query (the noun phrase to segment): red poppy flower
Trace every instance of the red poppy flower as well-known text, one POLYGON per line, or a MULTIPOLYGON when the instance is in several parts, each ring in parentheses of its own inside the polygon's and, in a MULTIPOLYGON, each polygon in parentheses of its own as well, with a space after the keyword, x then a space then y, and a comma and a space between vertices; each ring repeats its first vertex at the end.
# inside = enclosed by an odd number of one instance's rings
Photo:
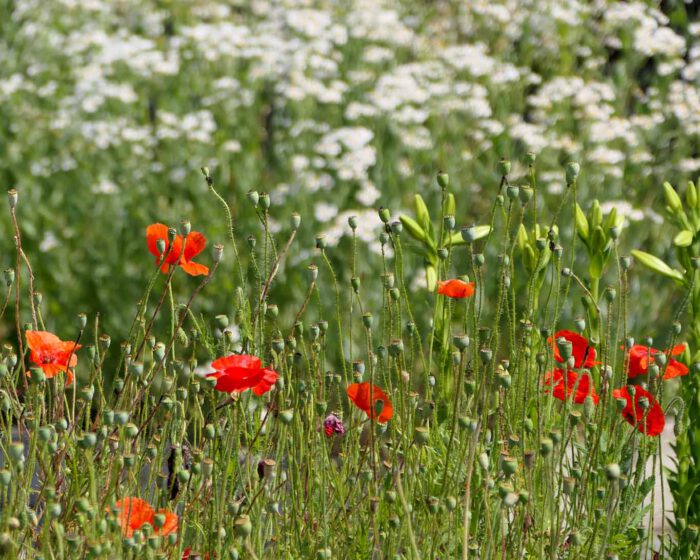
POLYGON ((651 394, 640 386, 635 386, 634 405, 627 386, 622 388, 613 390, 613 397, 617 399, 626 399, 626 405, 622 411, 622 415, 628 423, 644 434, 650 436, 657 436, 663 431, 665 424, 665 418, 661 407, 651 394), (649 403, 649 407, 645 410, 639 403, 640 398, 645 397, 649 403))
POLYGON ((156 513, 153 509, 146 501, 139 498, 131 497, 127 497, 116 502, 115 506, 119 510, 119 523, 122 529, 122 534, 127 537, 131 537, 134 531, 141 529, 142 526, 147 523, 154 527, 155 534, 162 535, 167 535, 177 531, 178 521, 178 515, 163 509, 159 510, 157 513, 165 515, 165 522, 161 528, 155 528, 154 519, 156 513))
POLYGON ((70 368, 77 366, 77 357, 75 353, 82 346, 71 341, 62 341, 55 335, 49 332, 43 331, 36 331, 26 330, 26 335, 27 343, 31 351, 30 356, 30 361, 43 370, 47 378, 53 377, 60 372, 65 371, 67 375, 67 385, 71 384, 73 380, 73 374, 70 368), (70 364, 68 362, 70 355, 70 364))
POLYGON ((376 419, 379 423, 384 423, 390 420, 393 415, 393 408, 389 398, 385 392, 376 385, 372 386, 372 395, 370 399, 370 383, 365 382, 363 383, 355 383, 348 386, 347 391, 348 396, 357 407, 362 410, 369 416, 376 419), (383 401, 383 407, 378 417, 376 417, 375 403, 380 400, 383 401))
POLYGON ((167 273, 171 265, 180 267, 188 274, 193 276, 209 274, 208 266, 193 262, 192 259, 202 252, 206 245, 206 238, 202 233, 194 231, 190 232, 185 239, 179 234, 174 238, 172 251, 168 254, 169 247, 168 236, 168 227, 160 223, 148 225, 146 232, 148 249, 156 258, 156 263, 160 265, 164 254, 167 254, 161 268, 163 273, 167 273), (165 243, 165 250, 163 254, 158 251, 157 242, 161 238, 165 243), (182 247, 184 242, 184 252, 182 247))
POLYGON ((238 355, 235 354, 213 361, 212 366, 216 371, 207 376, 217 378, 215 389, 222 392, 241 392, 251 388, 256 395, 260 396, 270 390, 277 380, 278 375, 275 371, 262 367, 262 362, 258 357, 250 355, 238 355))
POLYGON ((591 346, 586 338, 574 332, 566 330, 562 330, 557 332, 553 337, 548 337, 548 342, 553 348, 555 360, 561 363, 566 361, 561 355, 559 350, 556 344, 556 340, 563 337, 572 344, 572 355, 575 361, 574 366, 576 368, 586 367, 589 368, 599 363, 595 361, 596 355, 595 349, 591 346))
POLYGON ((438 282, 438 288, 437 293, 451 298, 458 299, 470 297, 474 294, 475 288, 474 282, 468 282, 468 283, 458 279, 449 280, 438 282))
MULTIPOLYGON (((630 348, 629 355, 629 362, 628 377, 632 378, 648 373, 649 358, 661 353, 660 350, 641 345, 635 345, 630 348)), ((688 374, 689 370, 687 366, 671 358, 668 360, 663 379, 670 379, 688 374)), ((666 351, 666 355, 674 356, 685 352, 685 344, 680 344, 671 349, 666 351)))
POLYGON ((583 404, 587 396, 591 395, 596 406, 599 401, 599 397, 596 392, 589 373, 578 373, 568 370, 566 380, 564 380, 564 370, 560 369, 555 369, 553 373, 547 372, 544 382, 545 386, 553 386, 552 395, 556 398, 563 401, 570 398, 575 388, 574 401, 577 404, 583 404))
MULTIPOLYGON (((187 547, 183 552, 182 560, 189 560, 190 556, 192 553, 191 547, 187 547)), ((202 556, 201 557, 205 560, 209 560, 211 556, 207 553, 202 556)))

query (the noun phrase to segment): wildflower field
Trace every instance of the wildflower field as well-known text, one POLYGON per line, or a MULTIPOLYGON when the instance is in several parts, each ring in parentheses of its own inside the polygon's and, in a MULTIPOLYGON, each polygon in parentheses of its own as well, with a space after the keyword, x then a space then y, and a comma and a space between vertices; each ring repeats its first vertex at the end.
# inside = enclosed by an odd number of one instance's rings
POLYGON ((513 559, 700 559, 700 10, 696 3, 557 0, 0 0, 0 183, 8 191, 0 223, 0 430, 0 559, 513 559))

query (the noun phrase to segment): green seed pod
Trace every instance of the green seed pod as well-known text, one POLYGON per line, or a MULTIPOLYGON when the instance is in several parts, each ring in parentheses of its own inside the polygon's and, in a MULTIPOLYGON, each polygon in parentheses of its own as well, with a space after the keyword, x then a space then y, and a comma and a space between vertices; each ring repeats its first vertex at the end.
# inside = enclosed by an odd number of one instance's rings
POLYGON ((522 205, 526 205, 531 199, 535 191, 528 185, 522 185, 519 190, 519 198, 522 205))
POLYGON ((616 480, 620 478, 621 472, 620 466, 616 463, 611 463, 605 466, 605 474, 607 479, 611 481, 616 480))
POLYGON ((5 282, 7 287, 9 287, 13 285, 15 278, 15 270, 10 268, 6 269, 5 269, 3 273, 5 282))
POLYGON ((317 249, 324 250, 327 246, 326 236, 324 235, 317 235, 315 239, 316 245, 315 245, 317 249))
POLYGON ((286 409, 281 411, 280 412, 278 418, 282 424, 287 425, 291 424, 293 417, 294 413, 293 409, 286 409))
POLYGON ((270 209, 271 203, 270 195, 266 192, 262 192, 261 194, 260 192, 260 207, 266 211, 270 209))
POLYGON ((348 219, 348 224, 350 228, 354 231, 356 230, 358 224, 357 220, 357 216, 352 215, 348 219))
POLYGON ((417 445, 421 446, 425 444, 429 441, 430 435, 428 428, 423 426, 417 426, 414 431, 414 440, 417 445))
POLYGON ((566 183, 568 187, 577 181, 580 171, 580 165, 575 162, 570 162, 566 164, 565 173, 566 183))
POLYGON ((501 158, 498 163, 497 168, 498 174, 503 177, 507 176, 511 170, 511 162, 505 158, 501 158))
POLYGON ((441 189, 444 189, 448 188, 449 184, 449 175, 443 171, 439 171, 437 174, 437 182, 441 189))
POLYGON ((297 212, 293 212, 291 216, 290 223, 291 229, 295 231, 300 227, 301 221, 301 217, 299 213, 297 212))
POLYGON ((383 207, 379 207, 378 214, 380 219, 384 224, 388 223, 391 217, 391 214, 389 209, 383 207))
POLYGON ((544 457, 548 456, 553 450, 554 442, 549 438, 542 438, 540 442, 540 454, 544 457))

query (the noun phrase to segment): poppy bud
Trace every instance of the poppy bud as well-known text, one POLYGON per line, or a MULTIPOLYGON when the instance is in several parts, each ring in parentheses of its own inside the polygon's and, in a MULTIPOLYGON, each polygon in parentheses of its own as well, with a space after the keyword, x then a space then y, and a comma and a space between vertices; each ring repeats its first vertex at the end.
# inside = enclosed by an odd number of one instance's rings
POLYGON ((299 213, 298 212, 294 212, 291 216, 290 225, 291 225, 291 229, 295 231, 300 227, 301 221, 301 217, 299 213))
POLYGON ((505 158, 501 158, 498 163, 497 168, 498 173, 503 177, 507 176, 510 172, 511 168, 511 162, 505 158))
POLYGON ((258 208, 257 207, 259 203, 260 196, 258 192, 254 190, 250 190, 247 194, 247 198, 254 208, 258 208))
POLYGON ((382 207, 380 207, 378 211, 378 214, 381 221, 385 224, 389 222, 391 215, 390 210, 386 208, 382 207))
POLYGON ((584 416, 588 421, 594 417, 595 409, 595 401, 591 395, 587 395, 584 400, 584 406, 583 408, 584 412, 584 416))
POLYGON ((357 216, 352 215, 348 219, 348 224, 350 228, 354 231, 356 230, 358 224, 357 223, 357 216))
POLYGON ((8 287, 12 285, 14 282, 15 277, 15 273, 14 269, 8 268, 3 271, 5 282, 8 287))
POLYGON ((10 209, 13 210, 15 209, 17 204, 18 198, 18 193, 16 189, 12 189, 8 190, 8 201, 10 209))

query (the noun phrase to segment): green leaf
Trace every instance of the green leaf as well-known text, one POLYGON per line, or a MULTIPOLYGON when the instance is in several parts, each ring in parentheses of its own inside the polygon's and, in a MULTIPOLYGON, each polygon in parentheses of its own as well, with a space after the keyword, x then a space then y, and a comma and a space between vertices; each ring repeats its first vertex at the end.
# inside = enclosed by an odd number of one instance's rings
POLYGON ((399 218, 402 224, 408 233, 417 240, 423 242, 427 242, 427 235, 423 228, 413 219, 402 214, 399 218))
POLYGON ((430 231, 431 227, 430 215, 427 207, 421 195, 417 194, 415 196, 415 206, 416 220, 423 230, 426 233, 430 231))
POLYGON ((576 227, 578 234, 583 241, 586 242, 588 241, 589 233, 589 226, 588 221, 581 207, 576 203, 576 227))
POLYGON ((673 240, 674 244, 678 247, 687 247, 691 245, 693 241, 693 233, 688 230, 683 230, 676 235, 673 240))
POLYGON ((684 275, 679 271, 672 268, 658 257, 646 252, 633 249, 632 254, 636 261, 652 271, 682 283, 684 282, 684 275))
POLYGON ((450 192, 448 195, 446 207, 446 215, 450 215, 454 216, 456 212, 456 204, 454 195, 450 192))
POLYGON ((601 252, 605 249, 607 242, 606 236, 601 226, 596 226, 593 230, 590 241, 589 246, 591 250, 597 252, 601 252))
POLYGON ((436 288, 437 284, 437 275, 436 268, 431 265, 426 265, 426 278, 427 288, 429 292, 434 292, 436 288))
POLYGON ((592 257, 589 264, 589 275, 594 279, 600 279, 602 276, 605 264, 605 256, 601 253, 595 253, 592 257))

